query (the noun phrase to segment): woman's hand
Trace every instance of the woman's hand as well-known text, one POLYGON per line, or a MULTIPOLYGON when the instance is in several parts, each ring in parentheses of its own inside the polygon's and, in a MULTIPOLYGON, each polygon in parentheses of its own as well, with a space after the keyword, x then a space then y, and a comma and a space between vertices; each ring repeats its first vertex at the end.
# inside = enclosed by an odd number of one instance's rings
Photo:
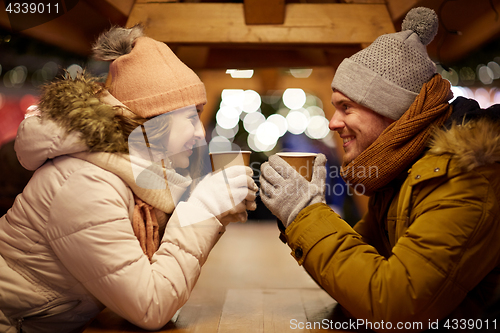
POLYGON ((188 200, 188 202, 197 206, 213 215, 224 225, 239 221, 244 222, 247 218, 247 210, 255 210, 256 206, 255 199, 258 188, 252 178, 253 172, 251 168, 242 166, 233 166, 223 170, 206 176, 196 187, 188 200))

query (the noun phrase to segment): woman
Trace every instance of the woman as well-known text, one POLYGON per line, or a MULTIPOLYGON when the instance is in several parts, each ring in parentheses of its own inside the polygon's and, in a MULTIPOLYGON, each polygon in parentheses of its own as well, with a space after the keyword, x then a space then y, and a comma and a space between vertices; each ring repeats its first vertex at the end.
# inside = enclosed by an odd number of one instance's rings
POLYGON ((94 49, 100 59, 111 61, 109 93, 86 74, 49 83, 43 90, 38 108, 40 114, 25 119, 19 128, 16 140, 16 151, 23 166, 36 172, 7 214, 0 219, 0 332, 78 332, 106 306, 127 320, 145 329, 158 329, 165 325, 180 307, 186 302, 210 251, 229 223, 246 217, 246 209, 255 209, 255 193, 257 189, 249 168, 230 168, 225 172, 233 195, 240 199, 234 207, 228 197, 221 194, 227 186, 221 174, 208 174, 192 190, 193 174, 188 171, 198 150, 194 149, 203 139, 204 131, 197 115, 206 102, 204 86, 194 72, 184 65, 166 45, 143 36, 140 27, 129 29, 114 28, 100 37, 94 49))

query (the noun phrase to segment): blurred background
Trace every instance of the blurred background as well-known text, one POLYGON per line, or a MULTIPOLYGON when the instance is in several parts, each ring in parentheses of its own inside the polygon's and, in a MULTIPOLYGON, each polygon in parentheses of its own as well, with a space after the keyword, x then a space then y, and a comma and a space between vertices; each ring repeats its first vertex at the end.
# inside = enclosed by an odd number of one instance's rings
MULTIPOLYGON (((84 69, 105 80, 109 63, 92 60, 90 56, 92 43, 99 34, 113 25, 130 26, 142 23, 148 36, 167 43, 180 59, 197 72, 207 89, 208 103, 201 117, 207 131, 207 142, 211 151, 236 149, 251 150, 254 175, 258 179, 259 167, 270 155, 280 151, 298 151, 321 152, 327 156, 329 168, 327 202, 352 225, 366 211, 367 197, 353 193, 345 184, 338 174, 342 157, 341 141, 327 127, 334 110, 330 103, 330 84, 337 66, 345 58, 367 46, 381 34, 399 31, 405 14, 412 8, 422 6, 434 9, 441 20, 438 35, 428 47, 429 56, 437 63, 439 72, 452 83, 454 94, 476 99, 483 108, 500 102, 500 0, 238 0, 230 1, 178 0, 98 0, 26 1, 0 1, 0 214, 4 214, 32 175, 18 164, 13 147, 16 131, 28 107, 37 103, 40 86, 67 71, 73 76, 84 69)), ((258 209, 249 215, 255 220, 273 220, 272 214, 260 203, 258 209)))

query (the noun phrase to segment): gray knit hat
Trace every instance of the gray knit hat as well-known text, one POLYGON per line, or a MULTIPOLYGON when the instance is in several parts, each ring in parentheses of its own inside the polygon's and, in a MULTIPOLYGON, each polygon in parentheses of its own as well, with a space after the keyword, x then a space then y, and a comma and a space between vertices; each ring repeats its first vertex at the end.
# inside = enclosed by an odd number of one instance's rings
POLYGON ((420 91, 423 84, 430 80, 436 72, 436 66, 427 54, 426 47, 434 38, 438 29, 438 19, 436 14, 431 8, 419 7, 409 11, 404 19, 401 32, 383 35, 377 38, 370 46, 343 60, 336 71, 331 87, 338 90, 355 102, 391 119, 398 119, 410 106, 420 91))

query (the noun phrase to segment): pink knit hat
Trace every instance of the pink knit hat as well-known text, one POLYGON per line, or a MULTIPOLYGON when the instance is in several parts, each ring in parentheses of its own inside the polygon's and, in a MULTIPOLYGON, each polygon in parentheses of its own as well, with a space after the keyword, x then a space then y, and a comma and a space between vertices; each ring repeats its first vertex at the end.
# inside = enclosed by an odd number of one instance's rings
POLYGON ((206 93, 204 85, 196 74, 179 59, 166 44, 147 37, 142 36, 142 27, 136 26, 129 29, 114 27, 100 36, 93 47, 95 56, 98 60, 111 61, 109 74, 111 78, 108 88, 110 93, 140 117, 149 118, 190 105, 206 104, 206 93))

